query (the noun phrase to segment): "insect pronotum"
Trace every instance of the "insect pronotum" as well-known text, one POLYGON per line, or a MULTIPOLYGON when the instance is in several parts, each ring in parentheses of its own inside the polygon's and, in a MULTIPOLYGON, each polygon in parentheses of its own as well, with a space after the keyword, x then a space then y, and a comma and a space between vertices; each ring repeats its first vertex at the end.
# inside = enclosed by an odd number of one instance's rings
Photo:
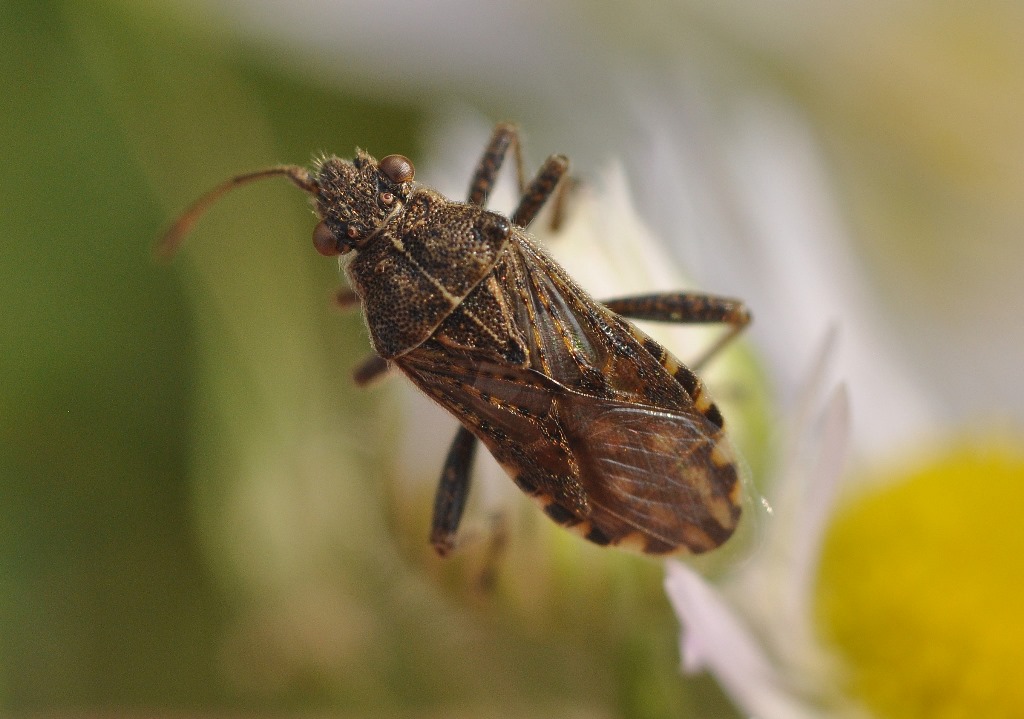
POLYGON ((475 170, 465 204, 414 182, 414 164, 399 154, 378 161, 360 149, 351 163, 333 156, 322 160, 312 172, 300 166, 278 166, 233 177, 202 196, 175 222, 157 247, 160 255, 171 256, 200 215, 227 191, 260 179, 283 176, 310 195, 319 220, 313 231, 313 245, 323 255, 340 255, 351 289, 338 294, 340 303, 362 305, 375 354, 354 372, 361 385, 394 366, 462 423, 446 459, 436 497, 430 541, 442 556, 452 550, 469 489, 472 462, 478 442, 482 442, 524 492, 538 501, 551 519, 599 545, 628 545, 647 553, 704 552, 722 544, 734 533, 741 516, 741 482, 723 427, 723 417, 696 374, 624 318, 683 323, 726 323, 730 328, 704 359, 748 325, 751 316, 741 300, 683 292, 594 301, 525 231, 544 204, 558 193, 569 163, 563 155, 552 155, 528 184, 524 180, 518 132, 514 125, 498 124, 475 170), (511 151, 517 166, 522 199, 509 218, 484 208, 505 156, 511 151))

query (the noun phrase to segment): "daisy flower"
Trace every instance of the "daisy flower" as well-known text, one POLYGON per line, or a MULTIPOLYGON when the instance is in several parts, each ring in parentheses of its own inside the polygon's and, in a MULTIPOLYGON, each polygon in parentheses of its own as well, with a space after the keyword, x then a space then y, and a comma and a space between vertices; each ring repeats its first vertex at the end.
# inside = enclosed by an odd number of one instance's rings
POLYGON ((780 460, 765 491, 774 510, 757 551, 715 584, 680 562, 667 563, 666 589, 683 626, 681 652, 685 671, 710 671, 747 715, 765 718, 872 716, 887 717, 1019 716, 1024 709, 1024 695, 1012 673, 1024 629, 1012 599, 1024 584, 1019 555, 1024 545, 1011 512, 1021 497, 1024 461, 1010 441, 959 440, 942 452, 912 451, 937 430, 929 398, 915 390, 915 382, 872 341, 870 314, 849 264, 830 262, 842 248, 835 232, 821 231, 821 218, 829 218, 810 146, 791 121, 771 123, 771 113, 755 112, 762 136, 773 136, 774 142, 739 147, 748 187, 734 196, 743 203, 749 223, 770 240, 789 237, 785 259, 790 279, 783 294, 835 309, 842 339, 829 335, 791 408, 780 460), (882 460, 902 444, 901 462, 882 460), (800 217, 819 217, 817 232, 800 217), (850 449, 856 462, 846 466, 850 449))

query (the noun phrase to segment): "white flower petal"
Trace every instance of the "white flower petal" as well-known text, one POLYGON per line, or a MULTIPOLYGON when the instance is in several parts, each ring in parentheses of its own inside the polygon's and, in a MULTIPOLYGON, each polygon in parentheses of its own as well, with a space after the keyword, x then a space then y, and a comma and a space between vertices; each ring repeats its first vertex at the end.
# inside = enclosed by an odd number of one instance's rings
POLYGON ((803 505, 805 520, 797 523, 793 547, 794 558, 790 570, 791 611, 794 616, 810 617, 813 579, 816 572, 824 531, 832 511, 844 469, 850 433, 849 398, 845 384, 836 389, 822 413, 817 441, 817 456, 808 474, 803 505))
MULTIPOLYGON (((765 592, 785 588, 779 598, 783 604, 787 626, 805 616, 808 594, 823 530, 829 516, 845 463, 850 434, 849 399, 845 385, 836 386, 827 394, 829 367, 835 357, 837 331, 831 331, 823 340, 796 400, 791 422, 785 432, 781 466, 768 493, 772 512, 759 554, 750 571, 741 573, 734 583, 740 585, 729 593, 739 597, 756 596, 760 606, 765 592)), ((793 638, 787 627, 784 638, 793 638)))
POLYGON ((746 97, 741 108, 733 107, 724 119, 711 121, 698 101, 684 118, 687 131, 679 132, 680 114, 663 100, 639 97, 634 100, 649 111, 642 113, 650 141, 630 166, 643 214, 687 262, 687 270, 695 273, 702 285, 739 293, 752 309, 755 319, 748 333, 760 348, 784 394, 792 395, 801 382, 800 369, 815 352, 819 338, 840 322, 845 340, 837 353, 833 375, 849 382, 856 451, 874 454, 901 447, 935 425, 938 415, 935 402, 919 385, 918 377, 899 364, 894 340, 881 332, 883 312, 866 290, 865 272, 853 252, 837 203, 828 189, 832 184, 810 130, 798 114, 774 97, 746 97))
POLYGON ((710 671, 739 706, 751 716, 760 719, 811 719, 822 715, 799 700, 789 688, 762 649, 756 636, 749 631, 718 592, 693 570, 677 561, 666 561, 666 592, 677 614, 684 623, 681 645, 684 670, 691 673, 703 670, 710 671))

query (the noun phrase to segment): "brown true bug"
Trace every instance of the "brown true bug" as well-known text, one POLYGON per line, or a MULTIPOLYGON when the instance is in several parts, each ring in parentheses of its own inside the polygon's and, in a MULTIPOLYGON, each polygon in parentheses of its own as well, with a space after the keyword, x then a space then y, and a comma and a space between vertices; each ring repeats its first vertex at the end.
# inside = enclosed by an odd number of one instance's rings
POLYGON ((466 203, 451 201, 433 190, 413 183, 414 165, 402 155, 388 155, 379 162, 360 149, 352 162, 328 156, 311 172, 301 166, 279 166, 231 178, 196 201, 168 231, 157 250, 169 257, 208 206, 232 188, 271 176, 284 176, 310 195, 320 220, 313 232, 313 244, 322 255, 339 255, 352 290, 338 294, 342 304, 361 303, 376 354, 355 371, 361 385, 394 366, 462 423, 446 459, 435 501, 431 543, 442 556, 451 550, 469 490, 470 473, 477 442, 481 440, 523 491, 540 502, 547 516, 599 545, 630 545, 646 553, 704 552, 722 544, 733 534, 741 515, 741 485, 719 412, 697 375, 623 317, 664 322, 729 324, 730 329, 704 359, 737 334, 751 319, 745 305, 737 300, 695 293, 671 293, 595 302, 524 231, 556 189, 569 168, 565 156, 552 155, 528 185, 524 183, 518 133, 514 125, 498 124, 476 169, 466 203), (483 209, 503 161, 511 149, 517 164, 521 198, 510 218, 483 209))

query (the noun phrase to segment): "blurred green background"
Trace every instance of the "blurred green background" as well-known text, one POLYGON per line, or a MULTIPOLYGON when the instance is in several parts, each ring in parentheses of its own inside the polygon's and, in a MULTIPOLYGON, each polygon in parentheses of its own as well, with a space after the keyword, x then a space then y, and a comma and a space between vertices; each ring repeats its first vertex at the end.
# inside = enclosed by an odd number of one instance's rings
MULTIPOLYGON (((305 158, 313 147, 351 146, 367 134, 407 146, 415 129, 416 112, 325 93, 260 63, 257 57, 187 33, 183 23, 132 17, 128 6, 44 2, 5 5, 2 12, 3 145, 3 330, 0 462, 3 522, 1 696, 8 711, 118 707, 226 707, 256 705, 251 693, 232 689, 219 666, 225 635, 240 610, 230 588, 219 582, 204 551, 195 494, 218 489, 194 487, 189 446, 204 430, 197 355, 203 329, 183 295, 181 272, 151 262, 149 246, 174 209, 212 180, 240 168, 266 164, 280 157, 305 158)), ((295 228, 304 220, 301 200, 283 194, 230 219, 254 238, 288 239, 294 234, 278 214, 291 212, 295 228)), ((250 315, 274 296, 254 278, 236 312, 250 315)), ((240 242, 214 249, 243 266, 253 249, 240 242)), ((292 272, 320 273, 328 289, 333 270, 308 264, 292 272)), ((340 385, 346 363, 355 350, 338 358, 340 385)), ((312 317, 345 325, 321 310, 312 317)), ((292 701, 291 691, 279 691, 275 702, 292 701)), ((304 259, 295 242, 293 266, 304 259)), ((254 347, 256 363, 267 354, 254 347)))
MULTIPOLYGON (((544 533, 513 546, 499 592, 483 598, 472 587, 482 547, 441 567, 424 543, 431 488, 393 483, 400 402, 389 387, 356 393, 347 375, 369 347, 360 317, 332 312, 327 298, 338 283, 336 268, 309 251, 310 215, 304 198, 283 182, 252 186, 211 211, 171 268, 151 261, 150 242, 198 192, 235 173, 280 162, 305 162, 318 151, 423 154, 423 138, 449 103, 460 101, 546 130, 546 110, 494 86, 462 88, 456 79, 417 91, 355 72, 347 82, 331 82, 232 28, 230 6, 42 0, 0 4, 0 239, 0 708, 11 714, 104 711, 169 711, 434 716, 732 716, 727 702, 710 680, 678 677, 677 632, 654 562, 600 552, 544 533)), ((891 303, 910 358, 925 358, 945 341, 989 359, 1021 330, 999 319, 1000 332, 975 322, 986 307, 1018 321, 1019 285, 992 300, 985 286, 1007 286, 1021 255, 1012 179, 1021 180, 1019 146, 1001 145, 1021 107, 1019 97, 994 110, 979 102, 980 123, 908 124, 907 118, 927 118, 942 79, 926 73, 905 93, 877 91, 881 66, 861 74, 841 61, 821 66, 854 79, 830 96, 830 76, 786 45, 759 44, 748 26, 729 31, 705 17, 728 61, 762 67, 764 79, 815 117, 835 154, 845 206, 864 238, 857 250, 874 272, 872 291, 891 303), (995 241, 963 246, 962 233, 929 246, 936 207, 991 228, 995 241), (966 283, 952 303, 944 293, 950 278, 966 283), (991 142, 980 146, 961 139, 975 127, 991 142)), ((981 22, 950 41, 970 62, 956 87, 995 77, 979 94, 1017 87, 1012 57, 985 55, 989 25, 981 22)), ((670 34, 644 38, 596 13, 590 32, 605 39, 611 65, 655 60, 670 34)), ((996 395, 987 383, 948 412, 969 415, 996 395)), ((1019 418, 1020 386, 991 412, 998 419, 1019 418)), ((380 57, 358 58, 364 67, 388 63, 388 37, 380 38, 380 57)), ((949 375, 945 361, 920 369, 927 381, 949 375)), ((589 15, 581 4, 564 3, 567 12, 589 15)))

